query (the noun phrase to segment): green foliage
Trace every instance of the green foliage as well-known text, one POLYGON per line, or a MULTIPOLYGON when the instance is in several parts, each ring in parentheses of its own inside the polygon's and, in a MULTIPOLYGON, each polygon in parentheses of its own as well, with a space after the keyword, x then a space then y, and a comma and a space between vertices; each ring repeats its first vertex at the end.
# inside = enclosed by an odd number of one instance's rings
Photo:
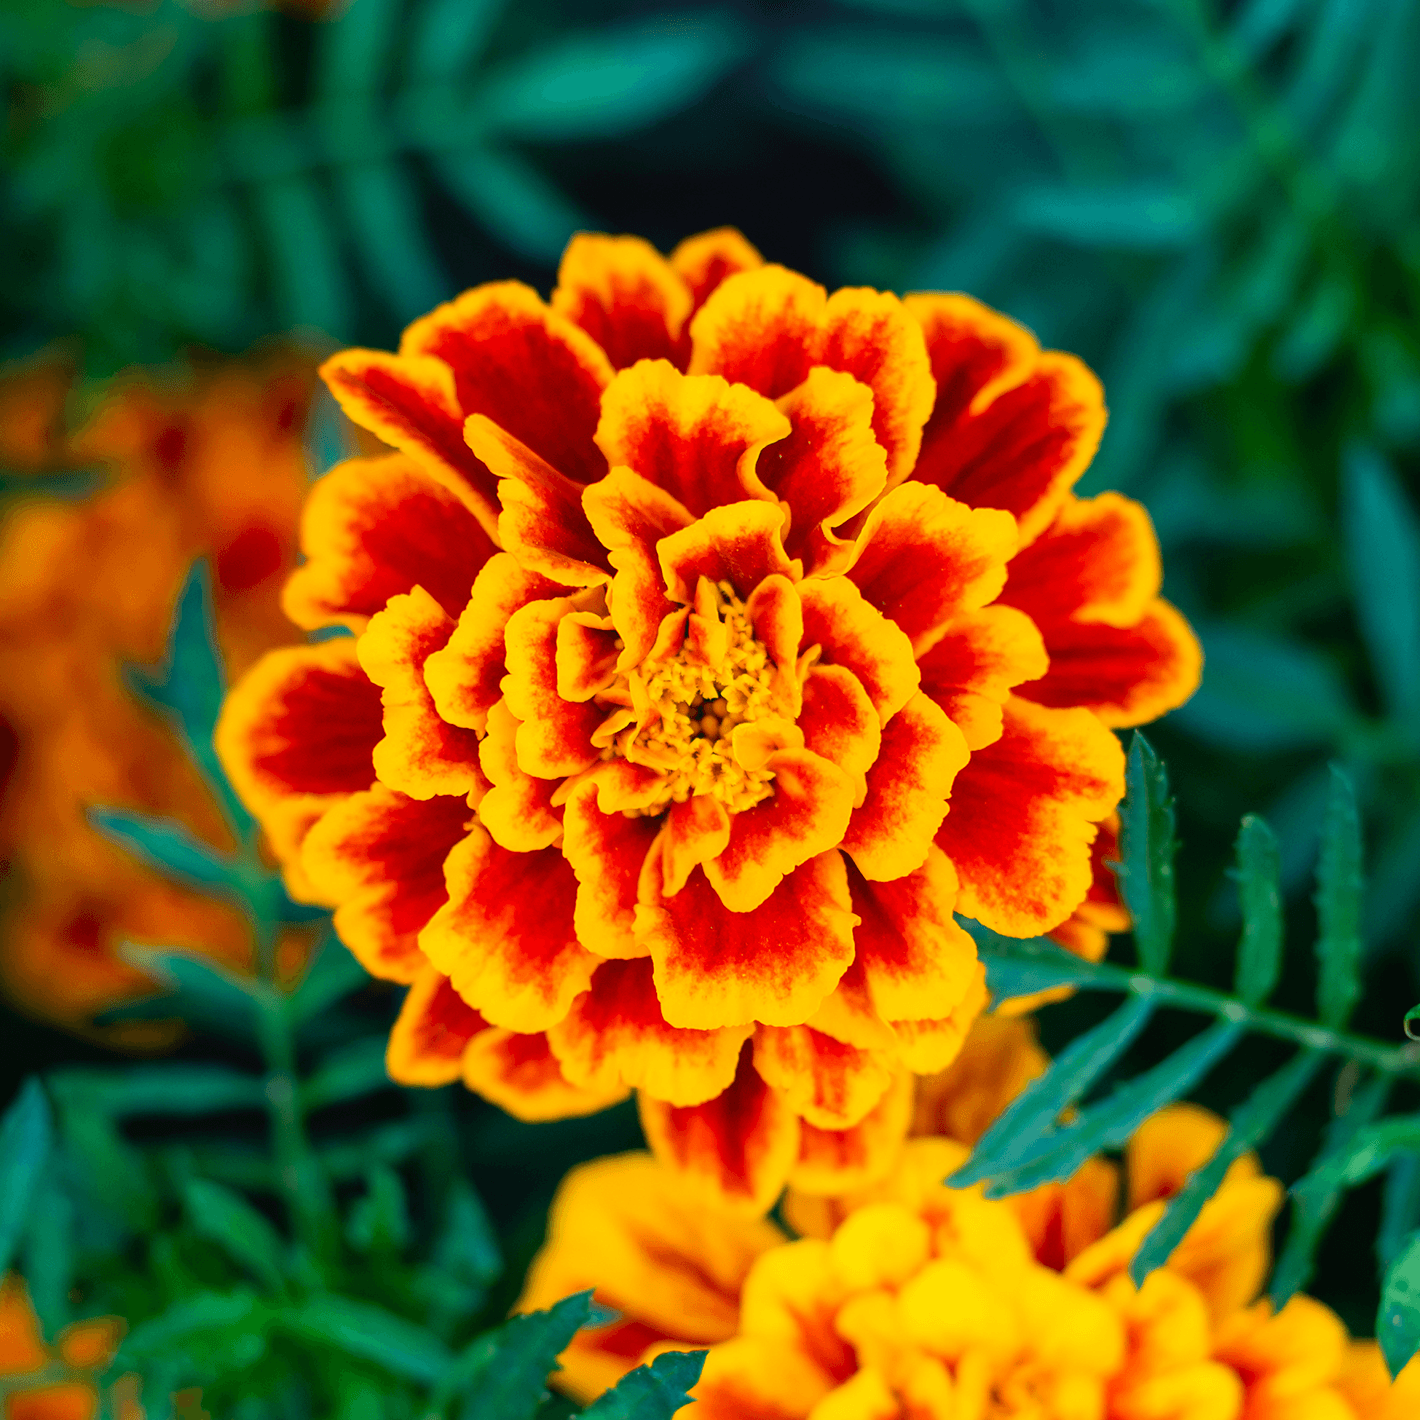
POLYGON ((1361 930, 1362 882, 1360 829, 1354 793, 1345 775, 1333 765, 1319 861, 1316 900, 1319 928, 1317 943, 1318 968, 1317 1013, 1324 1024, 1340 1028, 1348 1022, 1360 993, 1359 966, 1362 951, 1361 930))
POLYGON ((1420 1349, 1420 1232, 1416 1232, 1386 1273, 1376 1331, 1381 1348, 1392 1374, 1397 1374, 1420 1349))
POLYGON ((688 1391, 699 1381, 705 1358, 705 1352, 670 1352, 631 1372, 614 1388, 581 1413, 596 1420, 657 1420, 672 1415, 689 1401, 688 1391))
POLYGON ((32 1078, 27 1081, 0 1123, 0 1276, 8 1268, 48 1156, 51 1132, 49 1107, 39 1082, 32 1078))
POLYGON ((1237 841, 1237 876, 1243 921, 1243 933, 1238 950, 1234 991, 1249 1006, 1264 1003, 1279 983, 1282 966, 1283 927, 1280 885, 1280 860, 1275 835, 1263 820, 1251 814, 1243 819, 1237 841))
POLYGON ((1126 772, 1126 798, 1121 810, 1121 861, 1118 867, 1119 886, 1134 923, 1134 938, 1142 967, 1151 974, 1162 975, 1167 969, 1176 927, 1177 910, 1174 877, 1174 811, 1163 766, 1143 736, 1136 733, 1130 747, 1126 772))

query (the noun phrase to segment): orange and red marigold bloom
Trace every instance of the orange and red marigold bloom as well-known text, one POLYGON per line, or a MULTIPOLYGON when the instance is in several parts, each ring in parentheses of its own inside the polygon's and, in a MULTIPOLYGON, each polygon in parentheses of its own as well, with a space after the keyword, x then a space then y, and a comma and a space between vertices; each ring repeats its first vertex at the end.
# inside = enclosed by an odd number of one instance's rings
POLYGON ((334 905, 340 934, 373 973, 412 986, 388 1054, 393 1075, 410 1083, 464 1082, 525 1119, 595 1110, 637 1089, 648 1139, 708 1193, 762 1211, 788 1180, 827 1192, 880 1172, 910 1120, 912 1073, 942 1069, 985 1000, 982 970, 956 911, 1013 936, 1066 927, 1092 888, 1092 843, 1122 794, 1122 753, 1111 728, 1147 721, 1184 700, 1197 682, 1200 652, 1184 621, 1161 599, 1158 549, 1144 510, 1115 494, 1080 500, 1070 490, 1093 455, 1105 421, 1100 385, 1084 366, 966 297, 823 290, 723 230, 684 242, 668 260, 636 238, 576 237, 549 305, 518 282, 478 287, 409 327, 396 354, 347 350, 323 370, 346 413, 397 451, 340 465, 314 489, 302 521, 306 562, 286 585, 286 610, 302 627, 347 626, 356 636, 271 654, 231 695, 218 733, 225 764, 282 858, 292 892, 334 905))

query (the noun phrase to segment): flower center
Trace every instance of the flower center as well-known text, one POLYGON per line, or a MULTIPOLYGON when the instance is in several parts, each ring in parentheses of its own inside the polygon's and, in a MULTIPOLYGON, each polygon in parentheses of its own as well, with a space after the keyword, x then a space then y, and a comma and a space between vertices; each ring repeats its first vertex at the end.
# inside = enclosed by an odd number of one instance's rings
POLYGON ((773 667, 766 646, 755 637, 745 605, 728 582, 712 584, 704 580, 682 640, 672 653, 645 662, 630 674, 629 688, 639 727, 619 738, 615 749, 626 759, 663 770, 664 783, 656 799, 641 812, 651 814, 704 793, 719 799, 731 813, 742 811, 772 794, 773 771, 762 766, 763 754, 735 735, 737 730, 773 713, 773 667))

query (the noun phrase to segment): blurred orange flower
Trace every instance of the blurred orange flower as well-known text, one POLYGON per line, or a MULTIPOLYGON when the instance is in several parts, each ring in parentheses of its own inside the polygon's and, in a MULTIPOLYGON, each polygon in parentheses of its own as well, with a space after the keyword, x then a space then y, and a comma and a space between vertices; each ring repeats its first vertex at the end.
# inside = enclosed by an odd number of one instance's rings
MULTIPOLYGON (((175 818, 218 847, 230 847, 217 807, 167 724, 133 698, 119 677, 122 665, 160 660, 178 592, 194 558, 212 559, 219 643, 229 669, 239 674, 269 647, 296 637, 279 608, 280 584, 295 562, 297 517, 308 482, 301 441, 313 385, 313 361, 291 352, 186 374, 126 376, 118 380, 75 434, 62 428, 71 377, 62 362, 41 363, 0 378, 0 466, 35 474, 33 494, 13 496, 0 531, 0 738, 3 742, 0 856, 9 866, 6 939, 0 970, 5 992, 29 1012, 78 1026, 107 1004, 140 988, 144 979, 114 953, 124 941, 207 950, 233 965, 246 962, 249 932, 236 910, 173 885, 100 838, 85 822, 87 806, 109 805, 175 818), (68 500, 46 496, 45 471, 96 467, 106 479, 92 496, 68 500)), ((137 1043, 149 1037, 148 1029, 129 1025, 119 1037, 137 1043)))
POLYGON ((413 986, 390 1048, 391 1073, 409 1083, 464 1082, 526 1119, 592 1111, 636 1089, 647 1139, 702 1198, 762 1213, 791 1178, 824 1186, 883 1167, 908 1125, 912 1073, 942 1069, 985 1002, 984 974, 957 911, 1013 936, 1065 928, 1076 950, 1104 949, 1091 849, 1123 791, 1123 757, 1111 727, 1143 723, 1188 698, 1200 674, 1196 639, 1159 593, 1159 550, 1143 508, 1117 495, 1074 496, 1105 425, 1101 389, 1089 370, 968 297, 823 290, 723 230, 687 240, 667 260, 639 239, 579 235, 566 250, 550 306, 513 281, 476 288, 408 327, 398 353, 343 351, 322 372, 349 415, 399 452, 346 464, 320 483, 302 517, 306 563, 287 584, 286 607, 301 626, 348 625, 360 639, 274 653, 231 693, 217 740, 232 779, 268 831, 294 892, 337 907, 336 927, 372 972, 413 986))

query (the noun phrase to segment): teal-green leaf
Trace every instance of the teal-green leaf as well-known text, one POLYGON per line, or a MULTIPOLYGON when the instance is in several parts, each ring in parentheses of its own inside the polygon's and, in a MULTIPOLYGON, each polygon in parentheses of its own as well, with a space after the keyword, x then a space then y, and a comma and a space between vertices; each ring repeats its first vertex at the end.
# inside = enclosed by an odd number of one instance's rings
POLYGON ((455 1180, 449 1191, 443 1225, 434 1247, 434 1261, 440 1270, 477 1289, 482 1289, 492 1284, 502 1273, 503 1263, 493 1227, 481 1200, 468 1182, 460 1178, 455 1180))
POLYGON ((1194 1172, 1170 1202, 1164 1214, 1143 1241, 1130 1264, 1130 1276, 1138 1287, 1151 1272, 1164 1265, 1206 1204, 1218 1190, 1229 1167, 1238 1158, 1258 1145, 1272 1130, 1312 1078, 1325 1056, 1312 1050, 1303 1050, 1257 1087, 1242 1105, 1232 1112, 1229 1131, 1209 1161, 1194 1172))
POLYGON ((256 184, 252 198, 264 235, 275 287, 277 318, 283 326, 309 328, 339 340, 348 339, 353 328, 353 308, 338 228, 326 194, 309 175, 294 172, 256 184))
POLYGON ((81 1109, 118 1119, 139 1115, 200 1117, 223 1111, 264 1109, 267 1103, 261 1081, 252 1075, 216 1064, 164 1062, 117 1068, 75 1066, 53 1072, 48 1079, 56 1101, 63 1107, 81 1109))
POLYGON ((1357 444, 1346 451, 1342 489, 1342 518, 1354 604, 1375 678, 1381 690, 1387 711, 1398 723, 1413 724, 1420 711, 1420 523, 1392 468, 1374 448, 1357 444))
POLYGON ((1164 766, 1143 736, 1136 730, 1130 747, 1126 768, 1126 797, 1121 806, 1121 860, 1118 870, 1121 890, 1134 923, 1133 933, 1142 968, 1152 975, 1163 976, 1167 971, 1176 925, 1174 809, 1164 766))
POLYGON ((1027 230, 1079 245, 1117 250, 1156 251, 1180 248, 1195 240, 1203 217, 1196 194, 1185 189, 1155 182, 1133 182, 1110 186, 1078 187, 1059 185, 1028 187, 1018 195, 1013 215, 1027 230))
POLYGON ((1138 1035, 1153 1013, 1152 1001, 1132 996, 1102 1023, 1072 1041, 1045 1073, 1029 1084, 979 1140, 969 1160, 950 1178, 950 1186, 961 1189, 1004 1173, 1026 1157, 1044 1133, 1055 1127, 1062 1112, 1077 1102, 1138 1035))
POLYGON ((1048 938, 1015 939, 1001 936, 971 919, 957 918, 975 940, 987 977, 987 985, 995 1001, 1027 995, 1061 986, 1084 989, 1100 984, 1099 979, 1109 971, 1069 952, 1048 938))
POLYGON ((347 219, 349 232, 367 275, 401 325, 430 309, 449 293, 448 282, 428 234, 428 227, 412 177, 396 157, 383 160, 341 165, 335 173, 336 190, 347 219))
POLYGON ((19 1270, 25 1278, 44 1336, 54 1336, 71 1321, 69 1297, 74 1278, 76 1208, 66 1188, 62 1170, 56 1167, 57 1157, 51 1153, 50 1163, 38 1187, 42 1190, 44 1205, 30 1209, 19 1270))
POLYGON ((125 1338, 120 1349, 118 1363, 131 1365, 166 1359, 170 1352, 204 1333, 231 1331, 251 1322, 261 1309, 260 1299, 251 1288, 243 1286, 227 1292, 208 1291, 192 1293, 179 1299, 159 1315, 135 1325, 125 1338))
POLYGON ((1317 1010, 1321 1022, 1336 1029, 1346 1026, 1361 991, 1359 972, 1362 952, 1362 854, 1359 815, 1352 783, 1339 766, 1333 765, 1323 827, 1315 898, 1318 917, 1317 959, 1318 965, 1317 1010))
POLYGON ((322 1294, 311 1298, 300 1306, 280 1309, 272 1315, 276 1325, 301 1340, 355 1359, 370 1362, 391 1374, 424 1384, 434 1384, 452 1364, 453 1356, 441 1340, 423 1328, 378 1305, 334 1294, 322 1294))
POLYGON ((413 19, 409 70, 416 80, 457 80, 474 64, 482 52, 494 25, 507 7, 506 0, 423 0, 413 19))
POLYGON ((356 1040, 326 1056, 316 1071, 302 1083, 300 1090, 303 1109, 315 1110, 393 1086, 385 1062, 386 1040, 381 1036, 372 1036, 356 1040))
POLYGON ((7 1269, 25 1229, 36 1188, 45 1168, 52 1144, 53 1126, 49 1104, 38 1078, 28 1077, 0 1122, 0 1277, 7 1269))
POLYGON ((339 1000, 371 983, 369 975, 331 929, 323 935, 299 984, 288 1000, 287 1008, 291 1022, 298 1026, 319 1017, 339 1000))
POLYGON ((1420 1349, 1420 1232, 1416 1232, 1386 1273, 1376 1325, 1377 1338, 1392 1376, 1397 1375, 1420 1349))
POLYGON ((95 808, 88 811, 89 821, 99 832, 140 861, 180 883, 239 903, 243 901, 246 882, 240 864, 197 838, 182 824, 174 819, 153 817, 118 809, 95 808))
POLYGON ((1266 1000, 1278 983, 1282 964, 1283 926, 1280 881, 1280 856, 1276 838, 1266 821, 1251 814, 1243 819, 1236 845, 1238 888, 1244 928, 1239 946, 1234 991, 1249 1005, 1258 1005, 1266 1000))
POLYGON ((273 1293, 283 1288, 285 1271, 285 1249, 281 1238, 269 1220, 236 1192, 210 1180, 195 1179, 188 1182, 182 1195, 189 1220, 196 1231, 217 1245, 236 1263, 249 1271, 273 1293))
POLYGON ((377 1164, 367 1172, 367 1192, 352 1205, 347 1219, 346 1238, 352 1248, 360 1254, 379 1253, 398 1256, 409 1243, 410 1223, 407 1195, 399 1175, 387 1165, 377 1164))
POLYGON ((528 160, 511 149, 501 150, 490 147, 472 147, 456 152, 430 154, 431 166, 451 197, 490 233, 517 254, 543 262, 554 263, 575 230, 595 225, 591 218, 541 174, 528 160))
POLYGON ((316 57, 314 67, 314 87, 321 97, 355 93, 374 94, 386 81, 389 62, 398 44, 402 6, 399 0, 351 0, 342 11, 315 29, 316 57))
POLYGON ((101 1022, 141 1019, 171 1019, 178 1016, 193 1025, 245 1043, 255 1036, 262 988, 254 981, 246 981, 200 955, 124 944, 119 955, 153 979, 163 993, 110 1009, 99 1018, 101 1022))
POLYGON ((1398 1257, 1410 1235, 1420 1228, 1420 1151, 1403 1153, 1391 1161, 1387 1171, 1382 1198, 1381 1219, 1375 1245, 1380 1274, 1384 1274, 1398 1257))
POLYGON ((732 13, 681 11, 567 37, 531 54, 511 60, 486 76, 478 88, 479 112, 490 128, 517 140, 544 142, 613 138, 639 130, 693 104, 748 52, 749 40, 743 24, 732 13))
POLYGON ((632 1371, 581 1413, 586 1420, 670 1420, 680 1408, 690 1402, 689 1392, 699 1380, 707 1352, 703 1351, 667 1352, 632 1371))

